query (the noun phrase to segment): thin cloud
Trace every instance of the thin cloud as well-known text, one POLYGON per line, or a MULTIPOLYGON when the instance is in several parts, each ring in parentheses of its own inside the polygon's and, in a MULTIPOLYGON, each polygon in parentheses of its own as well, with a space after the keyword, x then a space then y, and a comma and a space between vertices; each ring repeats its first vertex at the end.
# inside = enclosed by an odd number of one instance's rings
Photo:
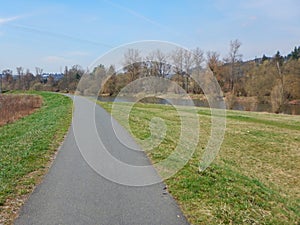
POLYGON ((13 25, 13 27, 29 32, 34 33, 55 37, 63 39, 67 39, 75 41, 89 44, 98 46, 100 45, 109 48, 115 47, 104 43, 89 40, 78 38, 74 36, 67 34, 55 32, 45 30, 31 26, 20 25, 16 24, 17 25, 13 25))
MULTIPOLYGON (((129 8, 111 1, 112 0, 102 0, 114 7, 122 10, 135 17, 145 21, 151 24, 164 30, 174 34, 178 36, 186 36, 184 35, 179 33, 160 23, 133 10, 129 8)), ((188 38, 187 36, 186 38, 188 38)))
POLYGON ((48 63, 69 63, 70 61, 69 59, 59 56, 47 56, 42 60, 48 63))
POLYGON ((242 27, 247 27, 253 24, 257 19, 257 17, 255 16, 251 16, 245 19, 247 20, 242 24, 242 27))
POLYGON ((283 2, 278 0, 259 0, 255 1, 243 1, 241 5, 242 8, 259 12, 263 15, 264 15, 272 19, 281 20, 286 20, 297 19, 300 14, 298 8, 299 2, 296 0, 287 0, 283 2))
POLYGON ((113 2, 109 0, 103 0, 112 6, 116 8, 118 8, 138 18, 148 22, 156 26, 158 26, 165 29, 166 27, 159 23, 139 13, 131 9, 121 5, 113 2))
POLYGON ((8 23, 12 21, 18 20, 20 17, 21 16, 14 16, 14 17, 0 18, 0 25, 2 25, 8 23))
POLYGON ((71 52, 66 52, 65 55, 71 57, 80 57, 87 56, 90 54, 88 52, 80 51, 69 51, 71 52))

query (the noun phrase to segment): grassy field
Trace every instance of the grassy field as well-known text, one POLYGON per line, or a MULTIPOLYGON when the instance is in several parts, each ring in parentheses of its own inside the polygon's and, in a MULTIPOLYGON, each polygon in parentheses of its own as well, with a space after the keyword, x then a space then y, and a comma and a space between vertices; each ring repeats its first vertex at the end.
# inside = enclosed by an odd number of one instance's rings
POLYGON ((47 170, 50 162, 68 129, 71 121, 72 105, 71 99, 65 96, 53 93, 41 92, 27 92, 27 94, 35 94, 41 96, 43 100, 42 107, 32 114, 24 117, 10 124, 0 127, 0 185, 0 224, 5 221, 5 224, 10 224, 15 216, 18 209, 27 195, 40 180, 47 170))
MULTIPOLYGON (((280 115, 263 113, 232 111, 227 111, 226 120, 226 134, 218 156, 210 167, 202 173, 198 172, 199 161, 210 135, 211 123, 210 109, 199 108, 198 113, 201 126, 199 144, 193 156, 187 164, 174 176, 165 181, 169 191, 176 200, 191 224, 300 224, 300 116, 280 115)), ((163 141, 152 151, 146 151, 153 164, 165 158, 176 148, 180 131, 180 117, 172 106, 137 103, 132 108, 129 119, 129 124, 126 124, 122 111, 114 115, 123 126, 128 129, 142 147, 146 138, 150 137, 149 123, 154 116, 162 118, 166 125, 166 135, 163 141)), ((111 111, 111 103, 104 103, 100 103, 107 111, 111 111)), ((118 103, 125 109, 130 106, 125 103, 118 103)), ((187 107, 185 117, 189 118, 190 111, 187 107)))

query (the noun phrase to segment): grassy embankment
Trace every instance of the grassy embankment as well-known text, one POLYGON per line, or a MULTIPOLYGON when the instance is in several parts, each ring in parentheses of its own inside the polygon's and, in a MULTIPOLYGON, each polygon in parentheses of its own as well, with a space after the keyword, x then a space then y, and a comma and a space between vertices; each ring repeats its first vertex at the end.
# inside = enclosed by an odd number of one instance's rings
POLYGON ((5 221, 8 225, 12 220, 27 194, 31 192, 33 188, 40 180, 47 170, 56 150, 62 141, 70 125, 72 110, 72 103, 71 99, 65 96, 57 94, 44 92, 26 92, 29 94, 35 94, 41 96, 43 101, 42 106, 33 113, 18 120, 13 123, 5 125, 0 127, 0 191, 0 223, 5 221))
MULTIPOLYGON (((165 181, 171 194, 178 202, 184 213, 192 224, 299 224, 300 219, 300 117, 296 116, 249 112, 227 111, 227 125, 225 137, 219 155, 210 167, 202 173, 198 172, 199 160, 210 135, 211 117, 209 109, 199 108, 198 112, 201 125, 200 136, 200 141, 197 149, 187 165, 174 176, 165 181)), ((132 134, 141 145, 140 139, 144 139, 150 136, 149 123, 154 116, 162 118, 165 122, 167 127, 166 136, 159 146, 147 153, 153 164, 167 157, 174 149, 178 141, 180 133, 180 121, 177 113, 172 106, 148 104, 135 104, 130 114, 130 128, 125 124, 120 111, 120 116, 114 115, 125 128, 130 129, 132 134)), ((100 103, 107 111, 111 111, 111 103, 100 103)), ((129 104, 119 102, 125 109, 129 104)), ((189 111, 187 107, 185 116, 188 118, 189 111)))

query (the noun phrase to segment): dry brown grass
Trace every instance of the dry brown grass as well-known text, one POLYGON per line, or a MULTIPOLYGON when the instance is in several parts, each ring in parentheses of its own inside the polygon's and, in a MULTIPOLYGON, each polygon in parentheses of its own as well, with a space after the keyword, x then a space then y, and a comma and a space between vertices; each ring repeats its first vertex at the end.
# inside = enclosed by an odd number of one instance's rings
POLYGON ((21 118, 34 112, 34 111, 42 106, 42 99, 40 96, 32 95, 10 94, 0 95, 0 126, 10 123, 11 123, 21 118))

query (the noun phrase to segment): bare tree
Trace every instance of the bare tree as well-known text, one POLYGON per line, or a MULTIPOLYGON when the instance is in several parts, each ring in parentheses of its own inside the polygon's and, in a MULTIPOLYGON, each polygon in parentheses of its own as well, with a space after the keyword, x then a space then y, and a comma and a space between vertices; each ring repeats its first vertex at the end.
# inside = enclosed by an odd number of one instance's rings
POLYGON ((23 88, 26 90, 29 90, 32 82, 33 82, 35 78, 33 74, 31 73, 29 69, 27 69, 25 75, 23 77, 23 86, 24 84, 23 88))
POLYGON ((37 76, 41 76, 43 72, 43 69, 39 67, 35 67, 36 75, 37 76))
POLYGON ((207 65, 212 72, 213 72, 214 76, 216 76, 217 78, 219 68, 221 65, 220 57, 219 53, 218 53, 214 51, 208 51, 207 54, 207 65))
POLYGON ((168 62, 168 56, 164 53, 158 49, 149 54, 149 55, 146 59, 147 63, 145 64, 148 65, 148 69, 150 70, 150 74, 156 76, 165 78, 170 72, 171 68, 171 66, 168 62))
POLYGON ((136 49, 128 49, 128 50, 124 55, 124 68, 129 75, 130 77, 130 81, 137 79, 140 74, 141 70, 142 58, 140 55, 140 52, 136 49))
POLYGON ((171 57, 175 72, 174 70, 174 72, 179 75, 182 75, 184 67, 184 63, 183 59, 184 57, 184 53, 183 49, 179 48, 177 49, 176 50, 172 52, 171 57))
POLYGON ((42 79, 43 69, 39 67, 35 67, 36 75, 36 80, 41 83, 42 81, 42 79))
POLYGON ((22 77, 24 73, 24 71, 23 67, 18 67, 16 68, 18 76, 17 89, 21 89, 22 87, 22 77))
POLYGON ((23 75, 24 71, 23 67, 16 67, 17 73, 19 76, 23 75))
POLYGON ((207 55, 206 62, 207 62, 207 66, 212 72, 214 76, 223 90, 228 82, 228 76, 225 75, 230 73, 228 73, 228 68, 226 67, 224 67, 223 61, 220 60, 220 54, 217 52, 213 51, 209 51, 205 54, 207 55))
POLYGON ((190 74, 191 70, 194 65, 194 59, 193 54, 192 52, 188 50, 184 50, 183 59, 183 66, 185 73, 186 74, 190 74))
POLYGON ((275 112, 280 112, 283 105, 284 105, 285 99, 285 88, 284 90, 285 85, 284 81, 283 64, 284 59, 283 58, 280 54, 279 50, 274 57, 274 62, 276 66, 277 72, 277 76, 278 84, 273 87, 271 94, 271 101, 274 113, 275 112))
POLYGON ((148 54, 145 59, 144 66, 144 71, 143 71, 146 77, 152 76, 156 76, 156 69, 155 60, 155 56, 154 52, 152 52, 148 54))
POLYGON ((183 74, 185 78, 185 88, 187 93, 189 93, 189 87, 190 77, 191 71, 194 66, 194 59, 193 54, 192 52, 188 50, 184 50, 184 52, 183 56, 184 56, 183 60, 184 64, 183 63, 184 70, 184 74, 183 74))
POLYGON ((190 74, 193 64, 193 56, 192 52, 184 49, 179 48, 172 52, 172 54, 171 57, 176 75, 178 75, 182 76, 183 80, 182 87, 185 88, 186 92, 190 91, 188 90, 189 78, 190 74))
POLYGON ((202 92, 201 85, 199 86, 201 78, 202 67, 205 60, 204 53, 200 48, 195 48, 197 49, 192 50, 193 56, 193 70, 191 73, 197 77, 193 77, 193 80, 190 80, 190 89, 191 89, 193 93, 197 93, 198 94, 202 92))
POLYGON ((3 81, 2 85, 7 89, 14 89, 15 87, 15 83, 13 77, 13 71, 9 69, 6 69, 2 71, 2 83, 3 81))
POLYGON ((215 75, 215 72, 216 68, 220 65, 220 61, 219 57, 220 57, 219 53, 218 53, 214 51, 208 51, 207 54, 207 64, 208 66, 215 75))
POLYGON ((201 69, 202 65, 205 60, 204 53, 201 49, 197 48, 192 51, 193 53, 193 57, 195 66, 197 69, 201 69))
POLYGON ((157 49, 156 55, 156 59, 158 63, 158 67, 159 75, 160 76, 165 78, 170 72, 171 70, 171 66, 168 62, 168 56, 160 51, 158 50, 157 49))
POLYGON ((239 53, 239 49, 242 43, 237 39, 236 40, 230 41, 230 48, 228 58, 225 59, 226 62, 230 64, 229 81, 230 85, 229 87, 230 91, 234 92, 234 84, 237 80, 238 73, 237 68, 237 64, 242 58, 242 54, 239 53))

